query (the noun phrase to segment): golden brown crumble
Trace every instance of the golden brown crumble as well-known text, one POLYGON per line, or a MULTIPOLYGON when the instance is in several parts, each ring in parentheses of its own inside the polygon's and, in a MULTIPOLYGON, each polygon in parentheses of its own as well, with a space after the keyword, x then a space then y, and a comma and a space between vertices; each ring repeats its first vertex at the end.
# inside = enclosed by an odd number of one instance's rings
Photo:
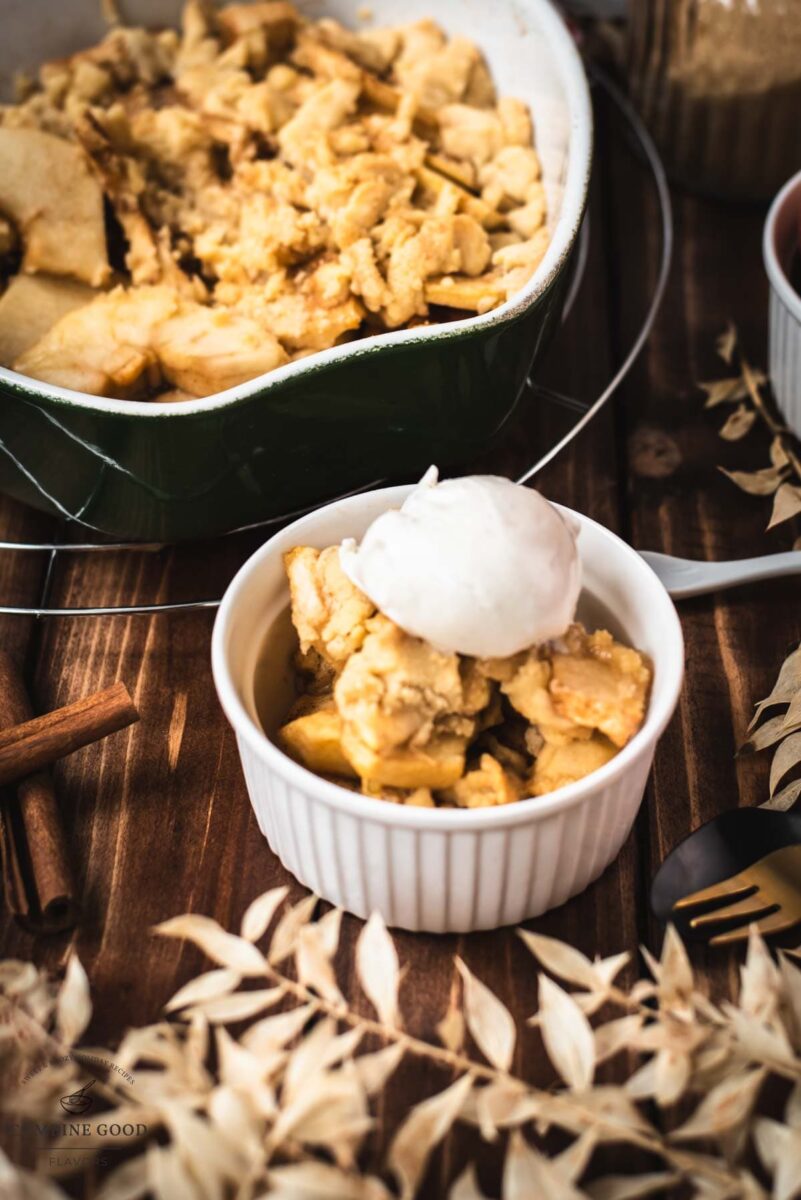
POLYGON ((356 336, 437 320, 431 306, 456 314, 488 311, 525 285, 547 249, 546 204, 529 111, 519 100, 498 97, 481 51, 465 37, 448 38, 431 19, 392 28, 350 31, 331 19, 308 21, 285 0, 212 7, 188 0, 180 31, 114 27, 102 42, 65 60, 44 64, 14 104, 0 107, 0 207, 9 219, 0 230, 0 251, 12 286, 31 272, 40 280, 45 315, 21 349, 12 306, 0 307, 2 363, 44 381, 103 396, 170 400, 209 395, 356 336), (77 280, 93 290, 64 312, 63 280, 77 280), (113 237, 107 238, 104 204, 113 212, 113 237))
POLYGON ((588 632, 575 623, 561 639, 507 658, 478 660, 442 651, 406 633, 384 615, 347 579, 339 564, 338 546, 321 551, 299 546, 284 556, 290 583, 292 621, 301 643, 297 664, 298 699, 278 735, 280 743, 293 758, 320 775, 360 787, 365 794, 419 806, 484 807, 510 803, 528 796, 539 796, 584 777, 609 761, 640 727, 645 717, 652 671, 644 655, 615 641, 607 631, 588 632))

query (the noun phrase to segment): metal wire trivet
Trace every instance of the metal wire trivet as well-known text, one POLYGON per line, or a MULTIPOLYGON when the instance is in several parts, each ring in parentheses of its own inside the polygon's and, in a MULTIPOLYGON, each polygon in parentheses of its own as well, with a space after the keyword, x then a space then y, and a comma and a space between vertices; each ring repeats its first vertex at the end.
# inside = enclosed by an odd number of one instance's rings
MULTIPOLYGON (((661 251, 656 283, 639 331, 614 375, 596 399, 590 402, 578 400, 537 384, 529 376, 525 389, 535 396, 578 414, 577 420, 563 437, 521 475, 516 482, 526 483, 556 458, 577 435, 590 423, 628 375, 651 332, 664 295, 671 262, 674 236, 672 209, 668 185, 661 159, 650 135, 636 112, 621 91, 602 70, 591 65, 589 72, 593 84, 601 88, 617 108, 652 176, 658 200, 661 226, 661 251)), ((207 610, 219 607, 221 599, 211 599, 114 606, 50 607, 46 603, 58 554, 121 552, 154 552, 166 549, 167 543, 117 542, 19 542, 0 540, 0 550, 49 554, 40 604, 29 606, 0 605, 0 614, 39 617, 133 615, 207 610)), ((568 316, 579 293, 587 265, 590 239, 589 218, 587 214, 580 234, 575 265, 563 312, 563 321, 568 316)), ((252 530, 274 528, 321 506, 316 504, 309 507, 230 531, 224 538, 252 530)), ((376 480, 354 491, 330 499, 342 499, 381 485, 384 480, 376 480)))

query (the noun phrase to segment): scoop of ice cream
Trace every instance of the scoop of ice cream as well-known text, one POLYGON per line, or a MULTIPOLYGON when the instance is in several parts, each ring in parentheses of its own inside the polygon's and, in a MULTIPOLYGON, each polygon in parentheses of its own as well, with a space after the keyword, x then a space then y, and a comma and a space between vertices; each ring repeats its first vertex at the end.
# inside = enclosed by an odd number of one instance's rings
POLYGON ((340 547, 340 562, 346 574, 385 615, 410 634, 424 639, 440 650, 478 657, 504 657, 562 635, 573 620, 580 590, 581 574, 574 529, 555 508, 535 491, 495 476, 474 476, 439 482, 436 469, 432 467, 400 509, 385 512, 372 523, 358 546, 351 538, 340 547))

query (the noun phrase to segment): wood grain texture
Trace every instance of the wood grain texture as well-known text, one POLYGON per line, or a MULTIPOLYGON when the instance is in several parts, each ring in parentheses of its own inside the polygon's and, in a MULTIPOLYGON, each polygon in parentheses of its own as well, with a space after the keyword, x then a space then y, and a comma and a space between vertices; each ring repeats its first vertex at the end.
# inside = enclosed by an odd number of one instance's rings
MULTIPOLYGON (((96 1006, 90 1039, 112 1044, 128 1024, 151 1022, 177 987, 202 966, 200 955, 178 942, 150 937, 152 924, 186 910, 206 913, 233 928, 251 899, 269 886, 288 882, 293 899, 302 892, 270 853, 251 813, 232 735, 216 702, 209 662, 210 614, 0 622, 0 643, 28 657, 30 687, 42 712, 122 679, 142 714, 138 725, 71 756, 55 769, 85 918, 72 938, 33 939, 1 914, 1 954, 30 957, 56 969, 73 943, 91 977, 96 1006)), ((762 465, 767 443, 756 434, 746 444, 726 445, 716 435, 722 417, 704 412, 693 382, 720 372, 713 341, 730 316, 740 324, 752 360, 764 362, 765 291, 760 260, 761 211, 725 208, 677 194, 678 249, 666 304, 645 354, 621 393, 583 436, 537 480, 541 489, 646 547, 697 557, 738 557, 789 545, 787 527, 765 536, 766 502, 742 494, 714 470, 716 465, 762 465)), ((767 584, 682 606, 689 675, 679 711, 661 743, 646 801, 634 830, 616 863, 583 895, 534 923, 538 930, 566 939, 590 954, 604 955, 662 940, 647 916, 647 885, 662 856, 696 823, 731 805, 756 803, 765 793, 765 763, 733 756, 755 700, 765 694, 788 647, 801 636, 795 582, 767 584)), ((600 116, 598 161, 591 206, 593 235, 589 268, 578 304, 552 350, 543 381, 569 396, 590 400, 605 385, 644 310, 657 266, 656 210, 643 172, 600 116)), ((259 535, 141 555, 60 556, 50 583, 55 604, 118 603, 219 594, 259 535)), ((409 971, 402 995, 410 1031, 431 1037, 453 986, 452 955, 458 952, 522 1020, 536 1004, 534 964, 511 929, 465 937, 398 936, 399 952, 409 971)), ((469 467, 517 476, 570 416, 529 397, 501 444, 469 467)), ((406 1064, 379 1110, 377 1148, 411 1105, 444 1082, 437 1069, 406 1064)), ((475 1149, 475 1135, 457 1129, 431 1164, 424 1195, 438 1199, 475 1149)), ((38 598, 43 566, 0 555, 1 594, 38 598)), ((545 1085, 553 1078, 536 1034, 527 1030, 516 1053, 514 1069, 545 1085)), ((346 917, 340 963, 345 988, 362 1006, 353 971, 353 949, 360 922, 346 917)), ((736 952, 698 958, 719 988, 733 986, 738 958, 736 952)), ((17 537, 49 523, 3 501, 0 516, 17 537)), ((489 1192, 498 1193, 497 1149, 480 1149, 482 1181, 489 1192)))

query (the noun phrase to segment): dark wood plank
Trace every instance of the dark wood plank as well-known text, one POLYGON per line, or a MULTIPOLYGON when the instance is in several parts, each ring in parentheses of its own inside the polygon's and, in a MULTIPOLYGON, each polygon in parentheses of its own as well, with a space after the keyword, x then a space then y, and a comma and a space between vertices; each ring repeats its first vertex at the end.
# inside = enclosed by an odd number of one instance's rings
MULTIPOLYGON (((677 254, 663 311, 646 351, 620 396, 628 458, 632 544, 701 559, 739 558, 789 548, 795 535, 790 525, 765 534, 771 501, 742 494, 715 467, 754 468, 767 465, 769 438, 758 428, 743 442, 729 444, 717 436, 728 410, 705 411, 696 381, 729 373, 715 352, 715 340, 730 319, 737 324, 750 361, 764 366, 768 292, 761 261, 761 234, 764 212, 757 208, 726 206, 677 192, 675 199, 677 254)), ((767 798, 768 755, 735 758, 756 701, 766 694, 784 657, 801 633, 793 580, 758 585, 680 604, 686 646, 686 682, 677 715, 661 743, 639 828, 649 878, 672 847, 701 822, 732 806, 757 804, 767 798)), ((635 303, 643 267, 624 252, 631 228, 621 221, 609 229, 621 265, 622 321, 627 321, 626 305, 635 303)), ((715 988, 734 987, 741 950, 694 955, 715 988)), ((619 201, 628 186, 622 166, 614 176, 619 201)), ((656 247, 652 246, 645 264, 646 275, 653 275, 656 247)), ((650 926, 647 939, 656 947, 662 930, 650 926)))

